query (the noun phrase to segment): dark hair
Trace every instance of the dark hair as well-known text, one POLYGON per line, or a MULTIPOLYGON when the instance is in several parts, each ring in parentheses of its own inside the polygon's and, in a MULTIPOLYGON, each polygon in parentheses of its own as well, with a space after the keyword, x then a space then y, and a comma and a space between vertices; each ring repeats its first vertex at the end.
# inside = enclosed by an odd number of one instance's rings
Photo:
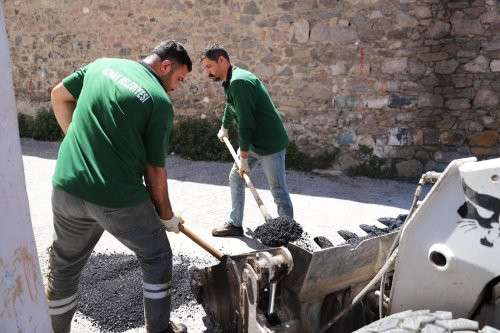
POLYGON ((158 55, 162 61, 167 59, 182 65, 186 65, 189 71, 193 70, 192 69, 192 62, 186 50, 182 44, 174 40, 164 40, 158 45, 153 49, 152 54, 158 55))
POLYGON ((206 58, 213 61, 218 61, 219 57, 222 56, 227 60, 230 61, 230 59, 228 53, 224 48, 223 46, 217 43, 213 43, 208 46, 205 49, 201 57, 201 59, 206 58))

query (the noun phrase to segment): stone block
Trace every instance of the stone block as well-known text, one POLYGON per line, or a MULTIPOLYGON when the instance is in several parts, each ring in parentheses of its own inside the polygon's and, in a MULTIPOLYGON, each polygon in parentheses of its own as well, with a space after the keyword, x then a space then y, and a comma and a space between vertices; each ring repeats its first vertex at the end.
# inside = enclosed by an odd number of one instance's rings
POLYGON ((431 160, 427 162, 424 167, 424 172, 431 171, 441 172, 444 171, 447 165, 447 163, 441 163, 431 160))
POLYGON ((459 128, 463 128, 466 129, 471 132, 480 132, 484 130, 484 126, 478 122, 476 121, 467 121, 462 123, 463 126, 459 128))
POLYGON ((418 145, 422 145, 423 143, 423 132, 421 129, 417 129, 413 131, 412 136, 413 144, 418 145))
POLYGON ((473 135, 473 136, 469 137, 469 145, 473 147, 475 146, 484 147, 495 147, 497 143, 499 136, 497 131, 486 131, 479 133, 473 135))
POLYGON ((396 128, 390 128, 388 131, 388 141, 387 145, 392 146, 402 146, 411 144, 411 137, 407 128, 398 127, 396 128))
POLYGON ((408 178, 413 178, 421 176, 423 172, 423 166, 421 162, 417 160, 410 160, 408 161, 403 161, 396 164, 396 167, 397 173, 399 177, 408 178))
POLYGON ((493 147, 472 147, 471 150, 472 155, 479 157, 485 157, 498 155, 499 153, 498 149, 497 149, 493 147))
POLYGON ((356 41, 358 38, 357 32, 351 29, 340 27, 332 27, 329 32, 329 40, 337 44, 348 43, 356 41))
POLYGON ((464 65, 464 69, 469 72, 476 73, 484 73, 488 72, 489 66, 489 60, 485 57, 482 55, 478 56, 478 57, 464 65))
POLYGON ((483 88, 479 89, 474 98, 474 106, 480 108, 490 108, 498 106, 500 101, 499 93, 488 88, 483 88))
POLYGON ((443 104, 443 99, 440 95, 436 95, 429 93, 421 93, 423 94, 419 94, 417 102, 418 107, 441 107, 443 104))
POLYGON ((390 159, 410 159, 413 157, 414 153, 414 148, 409 146, 387 146, 383 147, 377 147, 377 156, 378 156, 390 159))
POLYGON ((432 23, 429 27, 425 33, 426 38, 436 39, 440 39, 446 36, 450 33, 451 25, 448 23, 438 20, 432 23))
POLYGON ((313 26, 311 30, 310 36, 310 40, 313 41, 323 42, 327 42, 329 41, 330 33, 330 27, 328 22, 319 22, 313 26))
POLYGON ((428 145, 435 145, 439 144, 439 132, 437 129, 427 128, 423 130, 423 144, 428 145))
POLYGON ((472 75, 470 74, 468 75, 456 75, 452 76, 452 81, 454 86, 458 88, 471 87, 472 85, 472 75))
POLYGON ((417 160, 421 160, 424 161, 429 159, 429 153, 425 151, 421 150, 419 151, 417 151, 414 156, 417 160))
POLYGON ((469 99, 464 98, 460 98, 458 99, 453 99, 446 101, 446 107, 453 110, 463 110, 470 109, 471 105, 471 103, 469 99))
POLYGON ((450 56, 445 52, 432 52, 430 53, 422 53, 417 55, 417 57, 421 60, 425 62, 433 62, 445 60, 450 58, 450 56))
POLYGON ((366 99, 365 98, 363 105, 368 108, 371 109, 381 109, 387 106, 388 104, 388 98, 386 97, 370 97, 366 99))
POLYGON ((295 38, 295 40, 299 43, 306 43, 309 39, 309 22, 303 18, 292 24, 290 30, 290 35, 295 38))
POLYGON ((388 60, 383 63, 382 68, 382 72, 386 74, 394 74, 403 73, 407 70, 408 64, 408 59, 406 58, 394 58, 388 60))
POLYGON ((496 124, 495 118, 490 116, 484 116, 482 117, 481 118, 482 123, 486 129, 491 129, 495 128, 496 124))
POLYGON ((462 145, 465 141, 465 136, 463 132, 459 131, 445 131, 440 134, 440 140, 441 144, 454 146, 458 146, 462 145))
POLYGON ((353 132, 349 131, 345 131, 337 134, 336 139, 336 143, 339 145, 348 145, 353 144, 355 139, 355 135, 353 132))
POLYGON ((457 68, 459 64, 455 59, 441 61, 435 64, 435 72, 439 74, 452 74, 457 68))
POLYGON ((480 17, 480 22, 483 24, 488 24, 498 22, 499 19, 500 21, 500 18, 496 10, 491 10, 487 12, 482 14, 480 17))
POLYGON ((417 99, 414 97, 402 96, 394 95, 390 95, 388 106, 391 108, 408 108, 415 107, 417 103, 417 99))
MULTIPOLYGON (((256 22, 256 25, 259 27, 265 28, 276 27, 278 20, 278 18, 263 18, 265 19, 261 19, 256 22)), ((309 31, 307 31, 307 38, 309 34, 309 31)))
POLYGON ((371 68, 371 67, 370 63, 364 62, 363 63, 357 62, 351 68, 349 72, 356 75, 366 75, 370 74, 371 68))
POLYGON ((484 42, 482 44, 483 49, 487 51, 496 51, 500 50, 500 38, 498 38, 490 41, 484 42))
POLYGON ((411 60, 413 61, 409 61, 408 68, 409 68, 409 72, 410 74, 419 76, 425 74, 427 69, 427 66, 422 62, 418 60, 411 60))
POLYGON ((258 6, 255 2, 256 1, 251 1, 247 3, 246 3, 243 8, 243 14, 252 15, 257 15, 261 13, 261 12, 258 6))
POLYGON ((356 101, 355 97, 351 95, 339 95, 334 97, 334 104, 336 108, 354 108, 356 101))
POLYGON ((462 153, 455 151, 438 151, 434 153, 434 159, 439 162, 448 163, 449 163, 453 160, 458 159, 465 157, 466 156, 462 153))
POLYGON ((460 58, 475 58, 477 56, 477 52, 469 50, 459 50, 457 53, 457 57, 460 58))
POLYGON ((347 73, 348 69, 347 62, 343 61, 339 61, 331 65, 330 68, 331 74, 335 76, 336 75, 342 75, 347 73))
POLYGON ((500 72, 500 60, 493 60, 492 62, 491 60, 490 66, 490 70, 493 72, 500 72))
POLYGON ((413 15, 421 19, 429 18, 432 16, 432 12, 430 6, 419 6, 415 8, 410 12, 413 14, 413 15))
POLYGON ((471 19, 462 12, 457 10, 450 19, 452 25, 452 29, 451 34, 455 36, 463 36, 480 35, 484 33, 484 30, 482 26, 480 21, 476 19, 471 19))
POLYGON ((355 152, 349 151, 341 151, 341 152, 335 160, 334 164, 333 164, 332 168, 338 170, 345 170, 349 168, 359 164, 359 158, 357 157, 355 152))
POLYGON ((370 147, 374 147, 375 145, 375 141, 371 135, 358 135, 356 141, 357 146, 362 145, 370 147))
POLYGON ((419 23, 417 19, 401 11, 397 13, 397 26, 399 29, 412 28, 416 27, 419 23))

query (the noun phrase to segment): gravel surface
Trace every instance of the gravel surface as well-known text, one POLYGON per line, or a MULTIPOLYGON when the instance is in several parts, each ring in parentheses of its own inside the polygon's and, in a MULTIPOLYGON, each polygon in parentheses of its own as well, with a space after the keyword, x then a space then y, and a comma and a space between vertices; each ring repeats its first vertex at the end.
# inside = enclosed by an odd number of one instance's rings
MULTIPOLYGON (((294 207, 294 218, 300 222, 304 232, 301 238, 293 243, 304 248, 308 247, 311 252, 321 250, 313 238, 324 236, 336 246, 346 242, 336 231, 346 230, 360 237, 367 236, 358 224, 374 225, 380 228, 386 227, 378 218, 382 216, 394 216, 405 213, 411 202, 416 184, 386 180, 375 180, 362 177, 352 178, 344 176, 330 178, 302 172, 287 171, 287 181, 294 207)), ((261 249, 263 245, 251 237, 217 238, 212 237, 211 230, 227 221, 230 210, 230 194, 228 186, 228 175, 231 167, 231 163, 195 162, 169 155, 166 165, 169 178, 169 190, 173 208, 182 214, 188 226, 202 238, 226 254, 239 254, 261 249)), ((46 271, 47 263, 46 250, 52 240, 52 214, 50 201, 52 188, 51 181, 59 144, 22 139, 23 161, 32 223, 42 270, 46 271)), ((216 260, 183 235, 168 233, 175 260, 184 256, 191 266, 205 267, 216 264, 216 260)), ((208 332, 212 330, 206 323, 205 313, 202 307, 189 299, 185 301, 175 301, 171 316, 176 321, 186 324, 190 332, 208 332)), ((106 231, 95 249, 95 255, 118 256, 127 263, 132 264, 124 259, 133 254, 106 231)), ((248 235, 264 222, 260 212, 248 190, 247 192, 243 227, 248 235)), ((91 333, 103 331, 102 324, 91 316, 77 311, 72 326, 72 333, 91 333)), ((261 167, 252 170, 252 179, 272 216, 278 216, 261 167)), ((135 290, 131 283, 141 289, 141 283, 127 281, 126 287, 135 290)), ((144 332, 144 326, 129 329, 129 333, 144 332)), ((127 310, 121 316, 128 317, 127 310)))
MULTIPOLYGON (((142 275, 139 263, 135 256, 121 253, 112 253, 108 254, 94 253, 90 258, 82 274, 80 287, 81 293, 79 311, 90 319, 93 324, 106 332, 123 332, 129 329, 144 326, 143 303, 142 275)), ((179 255, 173 257, 172 296, 172 310, 196 305, 190 286, 190 268, 195 267, 203 267, 208 264, 206 260, 179 255)))

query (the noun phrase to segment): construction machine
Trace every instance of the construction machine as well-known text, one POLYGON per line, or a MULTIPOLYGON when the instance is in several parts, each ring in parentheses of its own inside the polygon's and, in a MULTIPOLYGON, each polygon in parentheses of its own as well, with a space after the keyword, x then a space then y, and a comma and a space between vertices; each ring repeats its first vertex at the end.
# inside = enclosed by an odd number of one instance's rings
POLYGON ((406 219, 400 228, 381 235, 367 238, 354 244, 348 243, 312 251, 291 242, 286 246, 261 250, 238 256, 224 257, 218 265, 196 270, 192 277, 193 290, 217 329, 223 332, 248 332, 255 333, 288 332, 312 333, 321 332, 440 332, 464 331, 500 332, 500 174, 500 158, 480 161, 472 157, 452 161, 442 173, 426 172, 420 179, 406 219), (429 183, 433 185, 423 199, 422 188, 429 183))

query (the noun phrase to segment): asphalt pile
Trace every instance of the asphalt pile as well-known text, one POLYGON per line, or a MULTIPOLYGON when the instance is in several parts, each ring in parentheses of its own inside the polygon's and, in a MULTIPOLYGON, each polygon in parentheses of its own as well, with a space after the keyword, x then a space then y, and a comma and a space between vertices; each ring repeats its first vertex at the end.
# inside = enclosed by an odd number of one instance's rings
POLYGON ((303 231, 302 227, 296 221, 289 217, 283 216, 271 220, 256 228, 252 236, 260 241, 265 245, 274 247, 286 245, 290 242, 298 240, 302 235, 303 231))
MULTIPOLYGON (((130 329, 144 326, 143 301, 142 274, 139 263, 135 256, 116 253, 109 254, 95 253, 90 258, 82 274, 80 281, 81 296, 78 310, 87 317, 103 332, 122 332, 130 329)), ((182 308, 191 309, 197 304, 194 296, 191 291, 190 282, 190 272, 193 266, 193 259, 183 255, 173 257, 172 296, 171 310, 182 308)), ((206 263, 196 263, 197 267, 206 263)), ((189 313, 182 317, 189 317, 189 313)))

